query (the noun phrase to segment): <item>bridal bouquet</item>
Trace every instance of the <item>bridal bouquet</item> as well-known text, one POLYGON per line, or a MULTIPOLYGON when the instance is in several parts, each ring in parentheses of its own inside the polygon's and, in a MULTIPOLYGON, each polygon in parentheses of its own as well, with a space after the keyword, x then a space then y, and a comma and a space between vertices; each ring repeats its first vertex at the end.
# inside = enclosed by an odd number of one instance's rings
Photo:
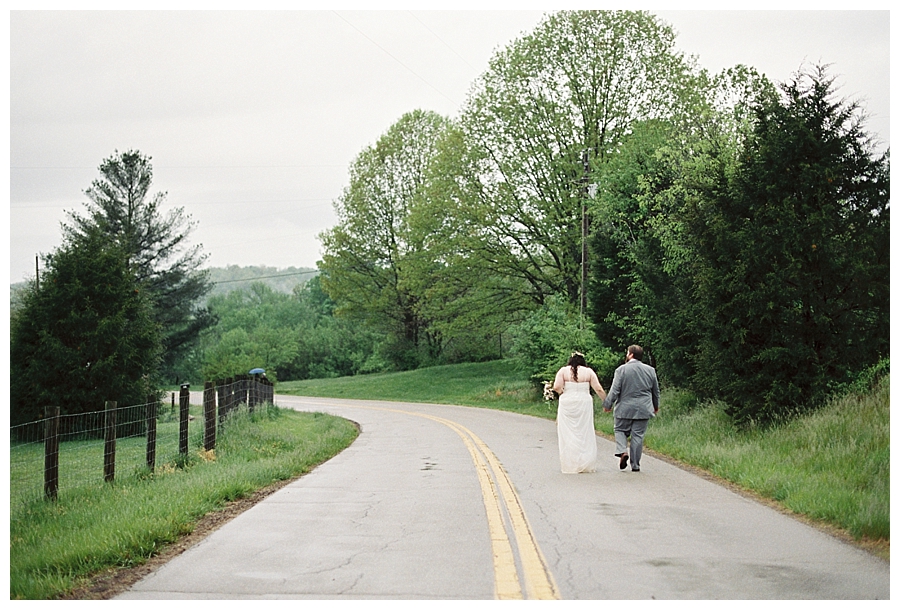
POLYGON ((557 396, 555 392, 552 387, 553 383, 549 381, 544 382, 544 387, 543 392, 544 400, 550 402, 548 401, 556 400, 557 396))

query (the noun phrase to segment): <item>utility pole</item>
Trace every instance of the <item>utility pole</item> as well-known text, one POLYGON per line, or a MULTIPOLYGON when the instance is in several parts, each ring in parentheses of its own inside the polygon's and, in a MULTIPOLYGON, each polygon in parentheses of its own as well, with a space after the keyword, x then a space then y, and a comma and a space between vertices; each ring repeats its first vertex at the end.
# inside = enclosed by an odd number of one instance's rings
POLYGON ((35 259, 35 268, 36 272, 35 277, 35 287, 36 291, 39 290, 39 255, 36 254, 35 259))
POLYGON ((589 164, 588 149, 582 151, 583 172, 582 181, 582 238, 581 283, 581 324, 583 329, 587 300, 586 294, 587 274, 587 245, 588 227, 587 202, 589 175, 589 164))

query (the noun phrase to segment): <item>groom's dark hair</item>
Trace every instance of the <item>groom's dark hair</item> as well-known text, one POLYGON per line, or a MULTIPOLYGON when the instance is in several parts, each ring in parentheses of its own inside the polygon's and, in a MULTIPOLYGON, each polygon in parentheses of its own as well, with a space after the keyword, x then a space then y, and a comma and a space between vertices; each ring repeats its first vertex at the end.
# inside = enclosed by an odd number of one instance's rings
POLYGON ((627 353, 631 353, 633 356, 633 358, 639 361, 642 361, 643 354, 643 350, 640 346, 636 345, 632 345, 627 348, 627 353))

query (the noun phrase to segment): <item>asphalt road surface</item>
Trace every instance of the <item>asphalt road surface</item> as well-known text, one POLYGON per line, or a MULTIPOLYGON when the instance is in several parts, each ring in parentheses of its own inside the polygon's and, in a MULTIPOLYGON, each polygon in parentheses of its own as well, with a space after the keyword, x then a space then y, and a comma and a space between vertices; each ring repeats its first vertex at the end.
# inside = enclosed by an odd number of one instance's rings
POLYGON ((279 406, 336 414, 361 425, 360 437, 341 454, 270 496, 133 586, 118 599, 652 599, 890 599, 890 564, 796 520, 667 463, 644 455, 639 473, 619 470, 613 443, 598 437, 599 469, 595 474, 560 474, 555 422, 487 409, 434 405, 276 396, 279 406))

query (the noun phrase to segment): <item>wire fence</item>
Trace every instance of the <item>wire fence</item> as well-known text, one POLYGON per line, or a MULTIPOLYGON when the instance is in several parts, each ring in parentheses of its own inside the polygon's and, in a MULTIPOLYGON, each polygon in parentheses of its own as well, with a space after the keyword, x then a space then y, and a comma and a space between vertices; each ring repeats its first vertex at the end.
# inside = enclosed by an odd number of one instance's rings
POLYGON ((157 468, 176 468, 183 464, 189 450, 215 448, 216 429, 225 423, 230 413, 242 407, 252 410, 259 405, 274 402, 274 389, 270 381, 243 377, 205 383, 203 405, 190 405, 189 384, 182 385, 180 394, 170 393, 171 405, 154 399, 142 404, 119 407, 114 403, 107 403, 104 410, 75 414, 59 414, 59 407, 48 408, 41 420, 10 427, 10 508, 44 498, 54 499, 61 493, 72 494, 86 488, 99 487, 121 477, 143 477, 157 468))

